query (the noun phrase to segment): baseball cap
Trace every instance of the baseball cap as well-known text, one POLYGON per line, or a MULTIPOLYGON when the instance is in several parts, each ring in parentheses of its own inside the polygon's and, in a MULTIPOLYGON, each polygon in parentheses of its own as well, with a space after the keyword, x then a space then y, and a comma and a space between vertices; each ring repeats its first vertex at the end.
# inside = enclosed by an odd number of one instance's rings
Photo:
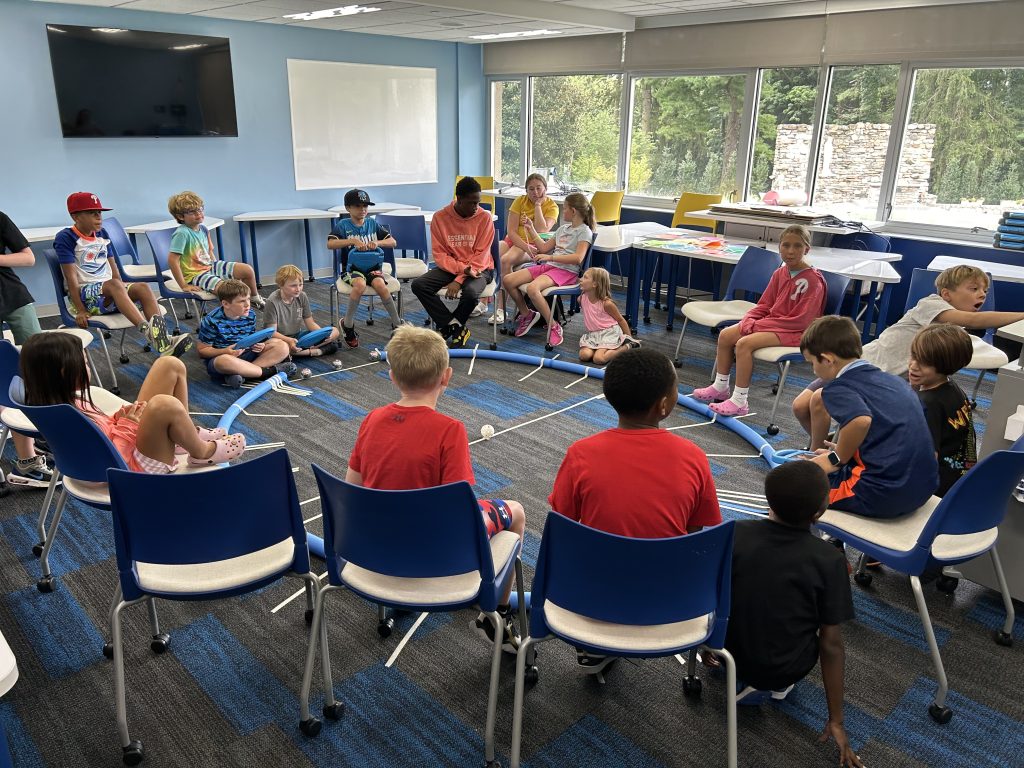
POLYGON ((95 210, 108 211, 113 209, 103 207, 99 199, 95 194, 87 192, 77 192, 68 196, 67 201, 67 206, 69 214, 85 211, 95 210))
POLYGON ((371 206, 375 205, 370 199, 370 197, 367 192, 361 189, 352 189, 345 194, 344 201, 344 206, 359 205, 364 205, 371 206))

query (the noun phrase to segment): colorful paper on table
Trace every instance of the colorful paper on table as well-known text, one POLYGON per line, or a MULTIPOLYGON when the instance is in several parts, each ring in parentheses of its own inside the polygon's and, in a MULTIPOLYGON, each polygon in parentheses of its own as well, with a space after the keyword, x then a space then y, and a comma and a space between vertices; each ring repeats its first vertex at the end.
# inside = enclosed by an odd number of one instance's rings
POLYGON ((299 336, 296 343, 299 348, 304 349, 317 345, 327 340, 332 332, 332 328, 328 327, 314 330, 299 336))
POLYGON ((258 343, 266 341, 275 333, 275 327, 268 327, 255 332, 239 339, 233 345, 235 349, 247 349, 258 343))
POLYGON ((740 258, 746 250, 746 246, 740 245, 729 245, 725 239, 715 236, 696 236, 689 234, 668 232, 637 240, 633 245, 638 248, 652 248, 665 249, 683 254, 690 253, 701 253, 710 255, 727 254, 740 258))

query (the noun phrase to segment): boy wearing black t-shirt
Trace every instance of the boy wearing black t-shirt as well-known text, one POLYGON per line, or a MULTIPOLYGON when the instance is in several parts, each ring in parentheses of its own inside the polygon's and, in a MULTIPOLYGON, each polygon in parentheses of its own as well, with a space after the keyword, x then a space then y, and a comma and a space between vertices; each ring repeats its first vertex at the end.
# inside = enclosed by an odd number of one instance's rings
POLYGON ((834 738, 840 751, 840 765, 862 766, 848 740, 843 724, 844 649, 840 624, 854 617, 847 562, 842 552, 811 533, 810 526, 826 510, 830 488, 828 477, 811 461, 791 461, 772 470, 765 479, 765 493, 770 510, 767 520, 736 522, 732 569, 732 606, 725 646, 735 658, 738 680, 743 681, 737 703, 750 704, 783 699, 797 682, 805 677, 820 659, 829 717, 821 739, 834 738))

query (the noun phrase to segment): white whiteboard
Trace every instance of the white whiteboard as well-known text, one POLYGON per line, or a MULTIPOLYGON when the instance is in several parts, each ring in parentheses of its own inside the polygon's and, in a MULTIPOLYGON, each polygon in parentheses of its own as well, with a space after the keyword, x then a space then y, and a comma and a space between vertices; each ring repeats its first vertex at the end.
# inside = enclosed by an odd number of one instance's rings
POLYGON ((430 68, 374 65, 287 59, 295 180, 297 190, 437 182, 437 116, 436 69, 430 68))

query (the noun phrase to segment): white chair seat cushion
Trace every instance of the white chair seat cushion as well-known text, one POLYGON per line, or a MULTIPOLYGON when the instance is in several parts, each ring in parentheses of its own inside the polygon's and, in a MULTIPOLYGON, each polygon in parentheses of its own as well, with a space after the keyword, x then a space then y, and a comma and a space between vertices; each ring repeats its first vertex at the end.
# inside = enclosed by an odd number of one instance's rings
MULTIPOLYGON (((385 281, 389 292, 394 295, 401 292, 401 285, 397 279, 389 274, 385 274, 385 281)), ((337 278, 335 286, 338 294, 346 296, 350 294, 352 289, 350 285, 341 278, 337 278)), ((376 296, 376 292, 368 286, 363 296, 376 296)))
MULTIPOLYGON (((88 330, 77 328, 59 328, 57 329, 45 329, 40 332, 45 333, 57 333, 57 332, 69 334, 75 337, 82 345, 83 349, 89 346, 94 339, 93 334, 88 330)), ((13 333, 9 330, 3 330, 3 339, 8 341, 14 344, 14 338, 13 333)), ((19 351, 21 347, 16 345, 19 351)))
MULTIPOLYGON (((90 395, 94 405, 107 415, 111 415, 128 402, 99 387, 90 387, 90 395)), ((33 424, 27 417, 22 410, 15 408, 4 408, 0 413, 0 422, 11 429, 20 432, 38 432, 33 424)))
POLYGON ((955 535, 947 534, 940 534, 934 539, 931 550, 933 557, 938 560, 959 560, 976 556, 988 551, 996 542, 998 538, 998 527, 975 533, 955 535))
POLYGON ((156 266, 152 264, 127 264, 122 266, 124 272, 127 277, 135 279, 147 279, 156 280, 156 266))
POLYGON ((19 674, 16 659, 5 638, 0 633, 0 696, 2 696, 11 689, 18 679, 19 674))
POLYGON ((967 367, 972 369, 983 370, 996 369, 1008 363, 1008 357, 1005 352, 989 344, 982 339, 971 335, 973 350, 971 360, 967 367))
MULTIPOLYGON (((125 330, 137 327, 122 314, 118 313, 104 315, 90 315, 89 320, 91 324, 98 325, 109 330, 125 330)), ((167 311, 163 306, 158 306, 161 316, 166 315, 167 311)))
MULTIPOLYGON (((406 578, 385 575, 359 567, 348 561, 341 572, 342 580, 354 590, 384 602, 400 604, 439 605, 470 601, 480 592, 481 574, 476 571, 450 576, 430 578, 406 578)), ((489 544, 495 572, 499 571, 514 555, 519 541, 518 535, 511 531, 501 531, 491 538, 489 544)))
POLYGON ((21 432, 39 433, 34 426, 21 409, 11 408, 4 408, 0 413, 0 423, 14 431, 21 432))
MULTIPOLYGON (((491 298, 496 292, 498 287, 496 279, 491 281, 478 296, 480 300, 491 298)), ((444 287, 443 289, 438 290, 437 295, 447 300, 447 298, 444 287)), ((452 301, 461 298, 461 290, 452 301)))
POLYGON ((111 415, 115 413, 123 406, 129 404, 129 402, 100 387, 90 386, 90 396, 93 404, 106 415, 111 415))
POLYGON ((136 561, 134 565, 141 588, 146 591, 160 593, 207 593, 227 590, 260 580, 289 568, 294 559, 295 545, 290 537, 263 549, 243 555, 214 562, 170 565, 148 563, 136 561))
POLYGON ((681 307, 682 314, 689 320, 704 326, 715 327, 724 322, 733 321, 739 321, 756 304, 742 300, 730 300, 728 301, 706 301, 688 302, 681 307))
MULTIPOLYGON (((97 483, 77 480, 63 475, 62 480, 69 495, 85 502, 108 506, 110 502, 108 485, 104 483, 97 483)), ((213 471, 219 469, 219 466, 188 466, 187 461, 187 456, 177 454, 174 474, 180 474, 213 471)))
POLYGON ((396 257, 396 277, 400 280, 412 279, 425 274, 428 270, 427 264, 422 260, 415 258, 400 258, 396 257))
POLYGON ((560 635, 587 645, 623 651, 655 653, 700 643, 707 637, 711 618, 711 614, 680 622, 656 625, 629 625, 604 622, 569 611, 547 600, 544 606, 545 619, 549 627, 560 635))
POLYGON ((547 297, 557 290, 579 290, 579 282, 573 284, 561 286, 553 286, 542 291, 541 294, 543 297, 547 297))
MULTIPOLYGON (((165 289, 171 292, 182 293, 187 293, 174 278, 173 274, 170 270, 166 270, 162 273, 165 289)), ((205 291, 200 291, 190 294, 196 299, 202 301, 215 301, 217 298, 215 294, 205 291)))
POLYGON ((758 349, 754 351, 753 357, 757 360, 773 363, 777 363, 784 358, 792 356, 798 357, 803 360, 799 347, 773 346, 758 349))

